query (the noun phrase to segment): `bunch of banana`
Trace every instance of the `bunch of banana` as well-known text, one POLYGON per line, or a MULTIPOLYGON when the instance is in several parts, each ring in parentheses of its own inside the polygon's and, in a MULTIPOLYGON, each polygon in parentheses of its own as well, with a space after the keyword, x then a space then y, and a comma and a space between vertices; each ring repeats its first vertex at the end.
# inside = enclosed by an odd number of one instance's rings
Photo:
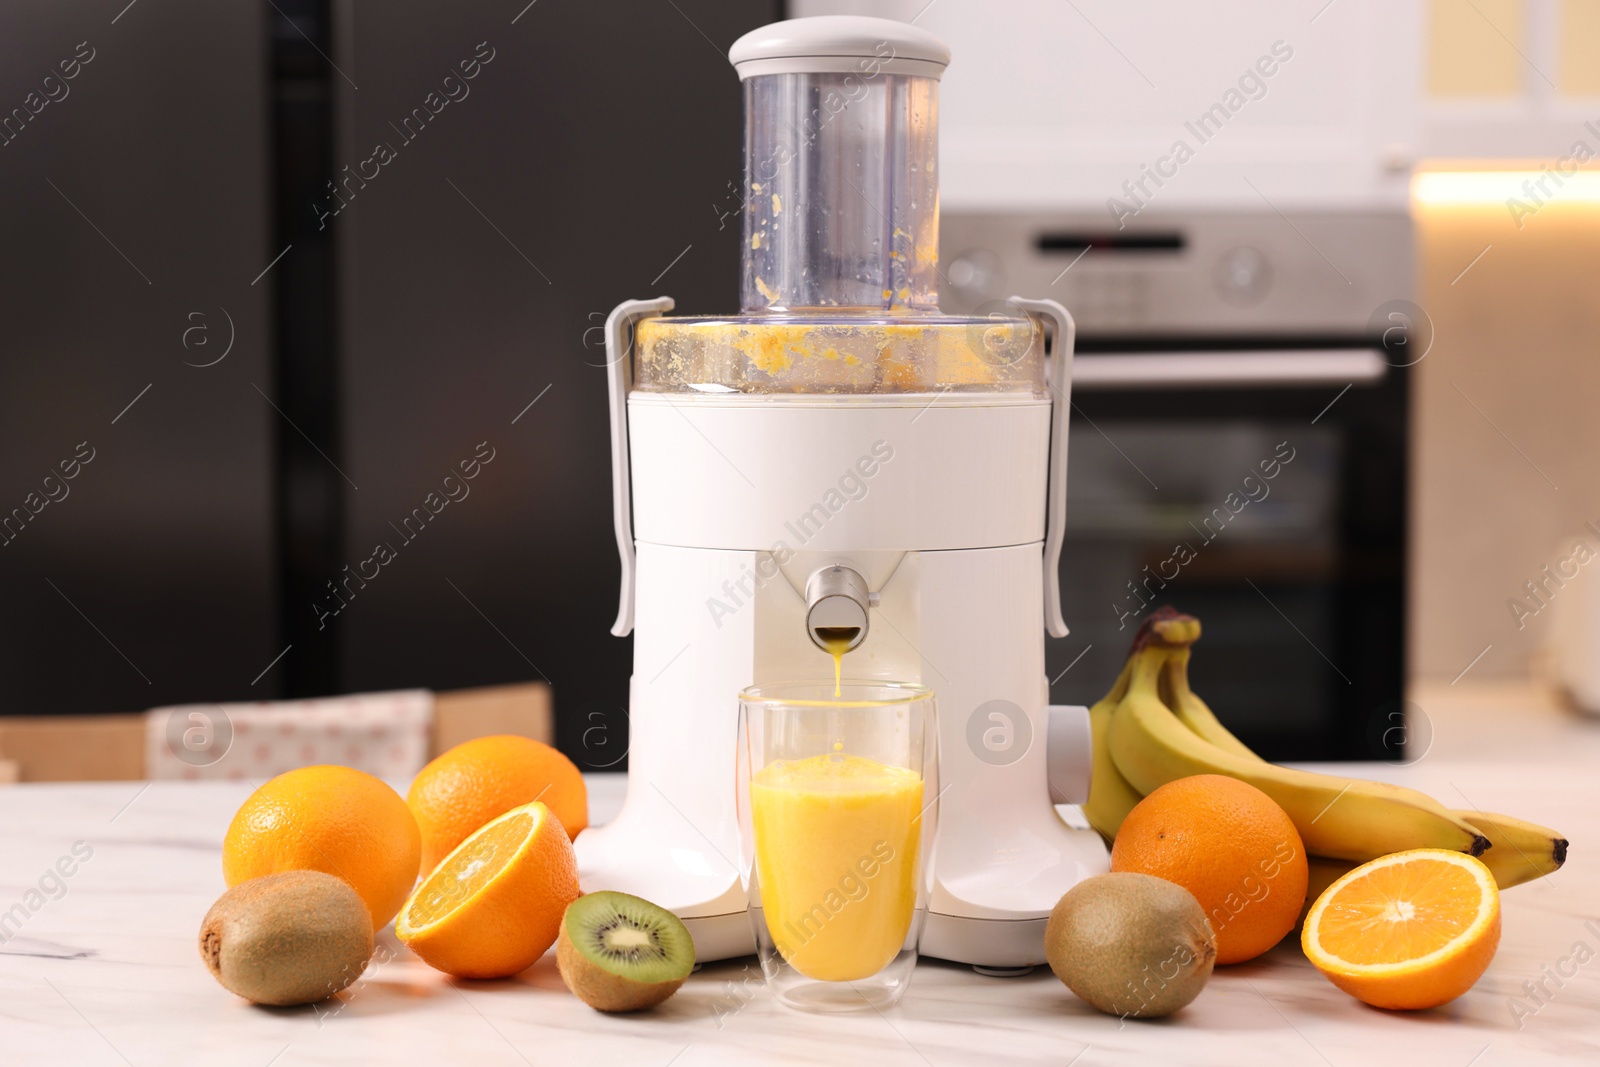
POLYGON ((1200 621, 1164 606, 1143 623, 1116 686, 1090 712, 1095 750, 1089 801, 1082 807, 1088 820, 1109 842, 1137 800, 1169 781, 1197 774, 1224 774, 1256 785, 1283 807, 1297 827, 1312 862, 1312 896, 1355 865, 1396 851, 1424 847, 1444 848, 1481 856, 1504 888, 1557 870, 1565 858, 1567 842, 1553 831, 1504 816, 1449 810, 1423 793, 1398 786, 1284 768, 1266 762, 1233 736, 1189 686, 1187 667, 1193 642, 1200 636, 1200 621))

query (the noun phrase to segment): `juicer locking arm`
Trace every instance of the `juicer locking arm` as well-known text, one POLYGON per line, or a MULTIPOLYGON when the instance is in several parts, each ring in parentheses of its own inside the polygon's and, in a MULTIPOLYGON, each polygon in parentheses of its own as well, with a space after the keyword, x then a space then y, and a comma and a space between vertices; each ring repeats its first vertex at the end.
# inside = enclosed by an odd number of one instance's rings
POLYGON ((636 555, 631 522, 631 488, 627 402, 632 383, 631 347, 635 322, 672 310, 675 302, 667 296, 648 300, 628 300, 618 305, 607 318, 605 328, 612 458, 614 527, 621 567, 621 581, 618 615, 610 631, 618 637, 631 633, 634 620, 636 555))
POLYGON ((1007 302, 1025 312, 1049 318, 1054 326, 1053 345, 1046 362, 1046 383, 1053 393, 1047 507, 1047 524, 1042 565, 1044 618, 1046 631, 1053 637, 1066 637, 1069 631, 1063 616, 1060 599, 1059 563, 1064 537, 1068 448, 1068 420, 1071 404, 1071 381, 1075 339, 1075 322, 1061 303, 1050 300, 1031 300, 1013 296, 1007 302))

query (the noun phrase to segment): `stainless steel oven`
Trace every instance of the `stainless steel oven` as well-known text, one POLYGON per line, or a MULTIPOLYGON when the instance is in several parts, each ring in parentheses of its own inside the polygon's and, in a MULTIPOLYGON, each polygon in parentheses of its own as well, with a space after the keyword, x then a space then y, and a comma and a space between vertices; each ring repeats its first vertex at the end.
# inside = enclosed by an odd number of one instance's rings
POLYGON ((944 221, 945 307, 971 313, 1013 292, 1054 294, 1073 312, 1079 327, 1070 443, 1067 545, 1062 558, 1062 599, 1072 632, 1048 651, 1053 700, 1086 704, 1110 688, 1139 620, 1164 602, 1201 617, 1205 632, 1191 667, 1195 686, 1230 727, 1266 757, 1279 760, 1397 758, 1403 755, 1404 635, 1409 367, 1424 353, 1430 332, 1411 303, 1411 233, 1404 213, 1281 214, 1265 212, 1144 217, 1119 232, 1102 213, 1051 216, 951 214, 944 221))

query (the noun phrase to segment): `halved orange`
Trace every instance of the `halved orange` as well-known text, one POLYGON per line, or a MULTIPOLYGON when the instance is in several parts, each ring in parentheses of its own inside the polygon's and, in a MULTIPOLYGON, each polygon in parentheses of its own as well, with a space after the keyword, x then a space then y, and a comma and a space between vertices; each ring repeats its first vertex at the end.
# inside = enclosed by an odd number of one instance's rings
POLYGON ((1497 948, 1501 927, 1499 896, 1494 877, 1480 860, 1463 853, 1439 849, 1416 849, 1381 857, 1350 871, 1326 889, 1311 908, 1302 931, 1302 946, 1308 959, 1336 986, 1372 1006, 1393 1009, 1423 1009, 1437 1006, 1464 994, 1486 970, 1497 948))
POLYGON ((561 823, 542 802, 519 806, 484 825, 446 856, 414 892, 396 919, 396 936, 429 965, 460 978, 496 978, 514 974, 533 964, 555 942, 566 907, 580 896, 575 852, 561 823))

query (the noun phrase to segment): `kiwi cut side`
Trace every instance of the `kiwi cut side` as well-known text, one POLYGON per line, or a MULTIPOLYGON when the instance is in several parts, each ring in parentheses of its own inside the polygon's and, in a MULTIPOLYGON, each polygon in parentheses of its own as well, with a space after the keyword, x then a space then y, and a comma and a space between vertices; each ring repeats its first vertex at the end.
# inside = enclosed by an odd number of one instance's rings
POLYGON ((692 945, 685 929, 676 917, 648 901, 618 893, 596 893, 587 898, 571 911, 569 932, 577 934, 576 944, 585 956, 609 972, 647 983, 666 981, 684 977, 692 963, 692 945))
POLYGON ((563 918, 557 944, 557 965, 566 984, 581 1000, 598 1010, 616 1012, 640 1010, 660 1003, 676 992, 691 971, 695 961, 693 941, 686 927, 676 916, 649 901, 623 893, 607 891, 588 894, 571 903, 563 918))

